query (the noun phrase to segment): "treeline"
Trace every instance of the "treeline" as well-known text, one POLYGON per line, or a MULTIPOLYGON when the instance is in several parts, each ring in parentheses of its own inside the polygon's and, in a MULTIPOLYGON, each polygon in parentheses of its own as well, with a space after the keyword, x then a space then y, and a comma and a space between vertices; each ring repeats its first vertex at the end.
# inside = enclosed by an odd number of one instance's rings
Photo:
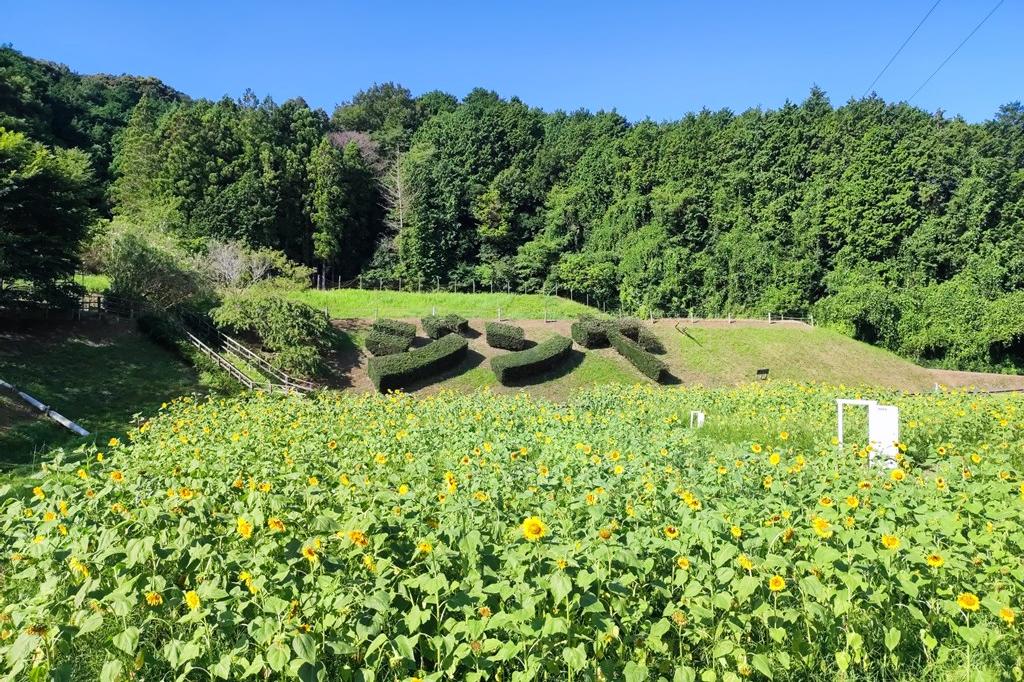
POLYGON ((284 251, 289 257, 345 280, 358 274, 390 280, 493 283, 526 292, 558 286, 632 313, 667 315, 805 313, 910 357, 953 368, 1024 368, 1024 108, 1016 103, 1002 107, 992 120, 977 125, 869 96, 835 108, 818 88, 803 101, 772 110, 700 111, 675 121, 630 123, 614 112, 546 112, 478 88, 461 99, 436 91, 416 97, 400 86, 385 83, 359 93, 329 115, 295 99, 279 105, 250 95, 215 102, 144 92, 121 131, 115 133, 106 196, 116 219, 163 230, 185 242, 235 239, 284 251))

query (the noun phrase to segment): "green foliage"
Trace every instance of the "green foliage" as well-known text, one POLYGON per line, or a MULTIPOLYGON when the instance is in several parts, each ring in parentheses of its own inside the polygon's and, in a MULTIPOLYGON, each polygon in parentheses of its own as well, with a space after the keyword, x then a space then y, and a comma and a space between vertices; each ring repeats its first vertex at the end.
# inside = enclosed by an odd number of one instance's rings
POLYGON ((718 390, 607 386, 580 393, 560 406, 522 396, 442 394, 439 398, 323 394, 313 399, 252 394, 233 399, 178 399, 118 441, 59 455, 29 479, 0 485, 0 556, 4 556, 0 656, 10 679, 104 679, 103 668, 130 671, 139 678, 386 680, 671 680, 868 680, 1009 679, 1024 654, 1019 627, 1024 584, 1020 579, 1022 396, 872 394, 897 406, 908 424, 898 470, 866 465, 865 442, 834 446, 835 399, 849 392, 821 385, 771 384, 718 390), (703 429, 687 429, 679 419, 713 404, 703 429), (357 648, 351 637, 374 623, 357 648))
POLYGON ((369 377, 378 390, 383 391, 402 388, 419 379, 426 378, 458 364, 466 356, 468 341, 463 337, 453 332, 422 347, 396 354, 370 358, 367 369, 369 377))
POLYGON ((414 324, 386 318, 382 318, 374 321, 372 325, 372 330, 405 338, 411 343, 416 334, 416 327, 414 324))
POLYGON ((115 221, 103 236, 102 257, 103 268, 109 278, 108 293, 113 296, 143 303, 153 311, 175 313, 187 309, 208 308, 214 301, 213 286, 200 262, 183 250, 176 241, 162 233, 115 221))
POLYGON ((609 329, 607 333, 607 339, 610 344, 619 354, 625 358, 641 372, 657 382, 667 369, 665 363, 643 348, 637 343, 620 332, 609 329))
POLYGON ((531 348, 493 357, 489 363, 499 383, 506 384, 545 372, 557 366, 567 358, 572 348, 572 340, 559 335, 554 335, 531 348))
POLYGON ((23 134, 0 128, 0 302, 16 284, 26 284, 33 299, 62 304, 79 291, 71 281, 79 262, 78 250, 93 216, 89 203, 92 191, 92 177, 87 155, 77 150, 52 149, 32 141, 23 134))
POLYGON ((980 288, 987 303, 1024 289, 1024 181, 1022 177, 1024 106, 1004 105, 989 122, 973 124, 869 96, 835 108, 817 87, 801 102, 740 112, 703 110, 666 123, 630 123, 615 113, 546 113, 478 88, 460 101, 439 91, 416 97, 394 82, 372 86, 338 107, 331 119, 297 99, 278 105, 246 93, 240 100, 189 101, 157 82, 127 77, 83 77, 5 49, 0 55, 0 124, 50 143, 88 150, 117 215, 193 239, 241 240, 255 247, 271 247, 335 280, 363 274, 407 281, 475 282, 523 291, 571 291, 573 298, 642 316, 810 314, 842 330, 920 361, 952 367, 1020 371, 1019 342, 995 339, 981 317, 936 305, 954 289, 973 298, 979 256, 999 275, 980 288), (902 313, 920 303, 938 317, 902 313))
POLYGON ((429 315, 421 319, 421 323, 428 337, 432 339, 438 339, 449 333, 462 334, 468 329, 468 320, 457 314, 452 313, 441 316, 435 315, 429 315))
POLYGON ((227 294, 221 305, 211 310, 211 316, 218 327, 237 332, 255 334, 266 349, 274 353, 270 360, 283 370, 305 376, 312 376, 320 369, 322 352, 332 344, 335 332, 329 320, 322 312, 299 302, 283 298, 271 292, 252 289, 246 291, 227 294))
POLYGON ((571 325, 570 332, 572 339, 577 343, 585 348, 591 349, 605 347, 609 344, 607 336, 608 327, 606 321, 597 319, 592 317, 582 317, 571 325))
POLYGON ((388 333, 373 329, 367 335, 364 342, 366 349, 374 356, 390 355, 403 352, 409 348, 410 342, 408 338, 393 335, 388 333))
POLYGON ((105 187, 111 180, 110 167, 114 149, 134 107, 145 97, 162 109, 187 97, 154 78, 101 75, 82 76, 72 72, 67 66, 26 57, 11 47, 0 45, 0 127, 25 133, 33 139, 53 147, 76 148, 88 154, 100 184, 105 187))
POLYGON ((522 327, 494 321, 489 321, 485 323, 485 331, 486 341, 491 347, 513 351, 520 351, 524 349, 526 344, 525 333, 522 327))

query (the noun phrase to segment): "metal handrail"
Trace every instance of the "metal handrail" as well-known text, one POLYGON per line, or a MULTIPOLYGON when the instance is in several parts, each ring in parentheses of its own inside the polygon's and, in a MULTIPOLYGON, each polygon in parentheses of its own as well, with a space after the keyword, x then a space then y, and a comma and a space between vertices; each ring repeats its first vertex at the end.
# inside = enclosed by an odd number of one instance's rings
POLYGON ((219 333, 219 338, 229 351, 238 355, 245 361, 256 366, 261 371, 280 381, 283 385, 292 387, 301 391, 314 391, 319 387, 312 382, 291 377, 290 375, 269 363, 266 359, 256 353, 237 340, 224 333, 219 333))

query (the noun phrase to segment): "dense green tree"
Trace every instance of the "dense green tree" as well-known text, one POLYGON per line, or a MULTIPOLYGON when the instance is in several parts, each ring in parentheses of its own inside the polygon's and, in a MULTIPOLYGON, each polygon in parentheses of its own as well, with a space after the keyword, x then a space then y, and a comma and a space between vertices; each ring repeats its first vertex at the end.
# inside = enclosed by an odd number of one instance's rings
POLYGON ((94 216, 90 203, 94 189, 91 169, 87 155, 77 150, 52 149, 29 139, 25 134, 0 128, 0 300, 18 286, 27 286, 31 295, 40 300, 61 301, 76 291, 72 281, 79 262, 78 249, 94 216))

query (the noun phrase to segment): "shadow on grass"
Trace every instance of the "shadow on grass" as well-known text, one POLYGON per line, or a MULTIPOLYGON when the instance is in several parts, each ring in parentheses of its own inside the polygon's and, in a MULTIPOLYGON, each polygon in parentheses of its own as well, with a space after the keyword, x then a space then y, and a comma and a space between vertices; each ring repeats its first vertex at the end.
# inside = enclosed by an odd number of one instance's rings
POLYGON ((681 379, 667 370, 662 372, 657 383, 664 385, 680 385, 683 383, 681 379))

